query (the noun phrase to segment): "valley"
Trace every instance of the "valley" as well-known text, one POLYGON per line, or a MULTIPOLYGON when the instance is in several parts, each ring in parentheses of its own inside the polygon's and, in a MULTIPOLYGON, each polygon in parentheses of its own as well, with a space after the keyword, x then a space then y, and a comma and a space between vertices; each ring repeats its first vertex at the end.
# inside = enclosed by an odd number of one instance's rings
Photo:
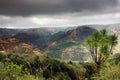
POLYGON ((50 28, 42 29, 44 28, 34 29, 19 30, 13 29, 14 30, 10 29, 2 29, 1 39, 2 38, 15 38, 19 40, 19 41, 27 44, 31 44, 30 45, 35 47, 39 49, 46 55, 50 56, 54 58, 57 58, 65 60, 82 61, 86 61, 90 59, 88 59, 90 55, 89 53, 88 55, 88 51, 84 44, 84 42, 85 38, 93 34, 96 30, 92 28, 85 26, 80 26, 82 27, 77 27, 75 30, 74 28, 72 29, 68 28, 64 29, 55 28, 54 30, 54 28, 48 29, 50 28), (7 35, 8 34, 10 35, 7 35), (5 36, 6 35, 8 36, 5 36))
MULTIPOLYGON (((40 80, 44 80, 48 79, 53 80, 51 79, 58 80, 64 79, 67 80, 82 80, 89 79, 93 80, 99 78, 103 79, 103 73, 107 73, 112 75, 105 75, 105 78, 108 78, 114 75, 118 72, 119 68, 116 66, 119 65, 119 60, 120 54, 115 54, 120 52, 119 48, 120 46, 120 35, 119 37, 120 30, 119 25, 118 25, 114 27, 114 25, 109 26, 95 25, 87 25, 85 26, 72 27, 64 28, 52 28, 22 29, 13 29, 1 28, 0 31, 0 68, 6 72, 2 73, 1 71, 0 75, 1 79, 7 79, 6 75, 7 76, 12 79, 17 79, 15 78, 21 79, 20 75, 23 75, 24 80, 33 80, 31 79, 40 80), (101 67, 101 70, 96 69, 99 67, 93 62, 94 59, 90 52, 89 47, 85 44, 85 40, 90 36, 93 37, 93 34, 97 31, 104 29, 104 28, 107 30, 108 34, 116 34, 118 37, 118 45, 113 48, 113 52, 114 54, 110 56, 106 62, 104 63, 108 64, 103 66, 105 67, 101 67), (113 69, 110 73, 109 67, 115 69, 115 72, 113 69), (14 72, 15 77, 9 73, 14 72), (97 71, 100 71, 99 75, 98 77, 97 71), (106 69, 108 71, 102 71, 102 70, 106 69), (17 69, 18 70, 20 71, 18 73, 17 69), (114 66, 110 66, 113 65, 114 63, 114 66), (1 67, 4 66, 6 67, 1 67)), ((116 76, 118 76, 119 72, 116 76)))
MULTIPOLYGON (((86 46, 85 47, 84 41, 87 37, 92 35, 95 31, 100 30, 105 28, 108 32, 110 34, 114 33, 118 35, 118 42, 120 41, 120 39, 119 35, 120 31, 119 24, 114 24, 116 25, 93 25, 79 26, 75 28, 76 27, 60 28, 48 28, 26 29, 25 30, 21 29, 0 29, 0 33, 1 39, 8 38, 15 38, 19 40, 19 41, 24 43, 29 44, 34 47, 39 49, 41 51, 46 55, 51 56, 51 57, 65 60, 80 61, 90 61, 91 59, 89 52, 89 51, 86 46)), ((119 53, 120 52, 119 47, 120 47, 120 43, 117 43, 119 44, 114 48, 113 52, 115 53, 119 53)))

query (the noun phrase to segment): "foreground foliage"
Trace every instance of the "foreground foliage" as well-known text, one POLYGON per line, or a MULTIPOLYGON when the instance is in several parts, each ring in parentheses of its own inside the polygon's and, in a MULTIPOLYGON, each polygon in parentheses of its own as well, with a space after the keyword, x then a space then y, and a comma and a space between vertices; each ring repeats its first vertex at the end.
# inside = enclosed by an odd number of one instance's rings
POLYGON ((0 80, 119 80, 120 78, 120 66, 119 61, 120 55, 114 56, 110 58, 106 64, 102 65, 101 69, 99 74, 96 74, 96 65, 93 64, 95 63, 87 63, 71 62, 72 61, 65 62, 60 60, 49 58, 51 57, 39 57, 35 55, 31 54, 27 55, 29 54, 20 55, 22 54, 8 54, 1 52, 0 55, 0 80))
POLYGON ((120 80, 120 54, 116 54, 113 56, 109 58, 111 59, 107 59, 109 60, 104 64, 102 66, 100 70, 100 73, 98 74, 93 74, 91 78, 93 80, 120 80))
POLYGON ((70 62, 65 62, 55 59, 53 59, 49 57, 39 57, 35 55, 31 54, 25 54, 23 55, 15 53, 13 54, 0 53, 1 57, 0 55, 0 79, 3 80, 10 80, 8 79, 13 80, 43 80, 47 79, 50 80, 80 80, 84 78, 85 70, 85 69, 81 64, 70 62))

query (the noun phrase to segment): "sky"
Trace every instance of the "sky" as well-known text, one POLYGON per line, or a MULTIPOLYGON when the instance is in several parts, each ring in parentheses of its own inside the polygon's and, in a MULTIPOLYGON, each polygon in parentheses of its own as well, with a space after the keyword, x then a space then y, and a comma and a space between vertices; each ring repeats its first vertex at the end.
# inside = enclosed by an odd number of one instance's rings
POLYGON ((104 25, 109 24, 113 24, 120 23, 120 0, 0 0, 0 28, 30 28, 49 27, 62 27, 75 26, 82 25, 99 24, 104 25))

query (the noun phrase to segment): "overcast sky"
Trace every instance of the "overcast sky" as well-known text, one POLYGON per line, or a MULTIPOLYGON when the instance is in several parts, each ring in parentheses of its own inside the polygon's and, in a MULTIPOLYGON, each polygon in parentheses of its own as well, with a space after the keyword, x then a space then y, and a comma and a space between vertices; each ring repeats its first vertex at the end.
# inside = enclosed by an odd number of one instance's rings
POLYGON ((0 0, 0 27, 11 28, 25 28, 44 27, 52 27, 75 26, 79 25, 98 24, 111 24, 120 23, 120 0, 0 0))

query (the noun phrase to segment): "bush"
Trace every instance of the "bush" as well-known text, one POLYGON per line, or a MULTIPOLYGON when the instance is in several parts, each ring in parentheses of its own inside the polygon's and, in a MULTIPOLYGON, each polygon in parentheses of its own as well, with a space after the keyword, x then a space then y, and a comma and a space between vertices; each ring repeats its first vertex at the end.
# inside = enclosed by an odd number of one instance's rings
POLYGON ((99 74, 92 75, 94 76, 90 79, 95 80, 120 80, 120 66, 118 65, 112 65, 108 63, 106 63, 101 69, 99 74))
POLYGON ((108 62, 112 64, 116 64, 117 65, 120 61, 120 54, 118 54, 120 53, 116 54, 112 56, 111 57, 108 61, 108 62))
POLYGON ((15 79, 20 80, 46 80, 44 79, 53 80, 81 80, 85 78, 85 75, 89 74, 88 72, 92 70, 87 64, 85 68, 85 65, 74 62, 70 61, 72 62, 63 62, 59 60, 48 57, 39 57, 33 54, 32 56, 32 54, 26 55, 17 54, 13 53, 15 54, 5 54, 6 55, 4 56, 5 55, 3 54, 0 55, 3 55, 1 58, 0 69, 1 70, 0 73, 0 79, 2 80, 6 79, 6 80, 8 79, 17 80, 15 79), (5 60, 4 59, 4 58, 5 56, 5 60), (5 62, 4 64, 4 60, 5 62))
POLYGON ((17 77, 21 75, 22 69, 22 65, 17 65, 12 63, 6 64, 0 63, 0 78, 1 80, 8 79, 16 80, 17 77))
POLYGON ((6 53, 4 52, 0 52, 0 60, 1 62, 5 62, 5 60, 7 57, 6 53))

